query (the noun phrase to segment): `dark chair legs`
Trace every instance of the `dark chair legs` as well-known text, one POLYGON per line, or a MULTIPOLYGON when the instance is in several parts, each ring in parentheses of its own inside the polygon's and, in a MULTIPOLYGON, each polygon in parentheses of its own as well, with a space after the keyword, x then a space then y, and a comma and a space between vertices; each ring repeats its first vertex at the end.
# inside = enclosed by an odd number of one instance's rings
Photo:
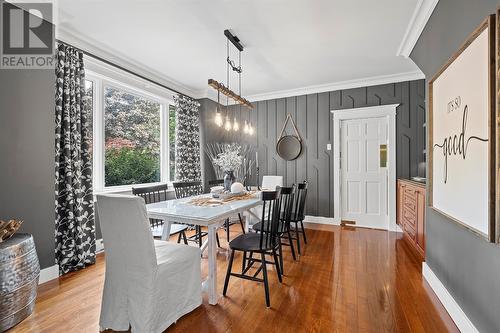
POLYGON ((196 232, 198 236, 198 240, 199 246, 201 249, 202 245, 202 239, 201 226, 197 226, 195 227, 196 231, 196 232))
POLYGON ((295 233, 297 244, 297 250, 299 255, 301 255, 300 238, 298 226, 298 222, 294 222, 295 224, 295 233))
MULTIPOLYGON (((282 283, 282 277, 281 272, 280 263, 277 256, 276 251, 274 248, 272 252, 273 256, 275 265, 278 278, 279 282, 282 283)), ((282 255, 281 258, 282 260, 282 255)))
POLYGON ((185 233, 185 231, 181 231, 180 233, 179 231, 179 235, 178 238, 177 243, 180 243, 182 238, 185 245, 188 245, 187 237, 185 233))
POLYGON ((243 234, 245 234, 246 233, 245 228, 243 221, 243 220, 240 213, 238 213, 238 214, 240 225, 242 229, 243 234))
POLYGON ((230 221, 228 217, 225 221, 225 226, 227 238, 227 242, 231 241, 230 240, 230 221))
POLYGON ((231 251, 230 260, 228 266, 224 284, 223 295, 226 296, 227 289, 229 280, 231 273, 231 272, 234 256, 235 249, 231 251))
POLYGON ((219 237, 217 232, 216 234, 216 237, 217 245, 220 249, 221 247, 219 237))
POLYGON ((301 226, 302 233, 303 235, 304 243, 307 244, 306 235, 302 219, 300 222, 301 226))
POLYGON ((293 239, 291 235, 291 231, 288 229, 287 231, 288 241, 291 248, 292 256, 294 261, 296 260, 296 256, 294 247, 293 243, 293 239))
POLYGON ((263 274, 264 286, 265 290, 266 304, 267 307, 270 307, 270 301, 269 290, 268 281, 266 264, 265 255, 264 253, 261 253, 261 266, 263 274))
POLYGON ((242 274, 244 273, 246 266, 246 256, 247 252, 245 251, 243 252, 242 267, 242 274))
MULTIPOLYGON (((282 248, 281 237, 279 237, 278 251, 279 259, 280 271, 281 275, 284 275, 284 271, 283 256, 282 248)), ((280 281, 281 283, 281 280, 280 281)))

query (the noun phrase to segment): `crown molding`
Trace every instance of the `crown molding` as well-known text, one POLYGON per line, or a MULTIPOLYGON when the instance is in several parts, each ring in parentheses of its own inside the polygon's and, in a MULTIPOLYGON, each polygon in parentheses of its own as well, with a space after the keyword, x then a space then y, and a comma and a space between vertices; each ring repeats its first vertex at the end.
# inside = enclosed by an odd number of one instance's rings
POLYGON ((173 79, 163 75, 158 75, 156 70, 138 62, 130 58, 124 54, 113 50, 111 52, 106 50, 108 47, 98 41, 85 37, 69 28, 60 25, 56 27, 56 38, 75 46, 124 68, 162 84, 167 86, 193 98, 198 99, 205 96, 205 92, 194 90, 173 79))
POLYGON ((394 74, 377 76, 337 82, 319 85, 314 85, 296 89, 284 90, 267 93, 251 95, 246 97, 249 100, 253 102, 272 99, 304 95, 318 93, 335 91, 363 87, 400 82, 416 80, 425 78, 424 74, 419 70, 415 71, 394 74))
POLYGON ((399 47, 396 55, 399 56, 409 57, 410 54, 417 42, 424 28, 439 0, 418 0, 418 2, 410 20, 402 41, 399 47))

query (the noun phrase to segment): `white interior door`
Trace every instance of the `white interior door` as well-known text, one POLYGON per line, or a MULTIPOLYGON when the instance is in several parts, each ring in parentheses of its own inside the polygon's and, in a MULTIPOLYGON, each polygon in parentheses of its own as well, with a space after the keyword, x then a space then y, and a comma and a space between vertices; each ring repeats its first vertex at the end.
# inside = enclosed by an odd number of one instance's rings
POLYGON ((340 148, 341 206, 341 219, 355 222, 357 226, 385 229, 389 228, 388 207, 388 188, 387 184, 388 178, 387 170, 388 162, 388 142, 387 135, 388 121, 386 117, 342 120, 340 126, 340 148), (385 163, 380 150, 384 147, 385 144, 385 163))

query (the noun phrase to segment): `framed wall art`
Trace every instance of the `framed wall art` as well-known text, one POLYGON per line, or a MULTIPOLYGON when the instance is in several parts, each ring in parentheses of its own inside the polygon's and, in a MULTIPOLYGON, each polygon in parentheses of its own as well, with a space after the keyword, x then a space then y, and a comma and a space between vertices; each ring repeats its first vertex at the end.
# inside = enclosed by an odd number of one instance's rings
POLYGON ((497 125, 496 106, 496 32, 495 15, 488 16, 429 82, 429 126, 428 130, 429 142, 428 146, 429 162, 429 203, 430 207, 490 241, 495 241, 496 221, 495 205, 496 201, 496 129, 497 125))

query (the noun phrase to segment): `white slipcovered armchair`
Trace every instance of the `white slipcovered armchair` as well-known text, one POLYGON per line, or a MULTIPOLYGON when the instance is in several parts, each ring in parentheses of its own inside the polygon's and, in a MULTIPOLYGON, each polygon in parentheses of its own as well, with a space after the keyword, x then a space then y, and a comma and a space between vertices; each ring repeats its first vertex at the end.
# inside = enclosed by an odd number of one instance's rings
POLYGON ((121 331, 131 328, 132 332, 162 332, 183 315, 189 313, 202 303, 201 288, 200 248, 170 242, 153 240, 143 198, 135 196, 111 195, 97 195, 97 207, 104 244, 106 263, 106 271, 100 318, 100 328, 121 331))

